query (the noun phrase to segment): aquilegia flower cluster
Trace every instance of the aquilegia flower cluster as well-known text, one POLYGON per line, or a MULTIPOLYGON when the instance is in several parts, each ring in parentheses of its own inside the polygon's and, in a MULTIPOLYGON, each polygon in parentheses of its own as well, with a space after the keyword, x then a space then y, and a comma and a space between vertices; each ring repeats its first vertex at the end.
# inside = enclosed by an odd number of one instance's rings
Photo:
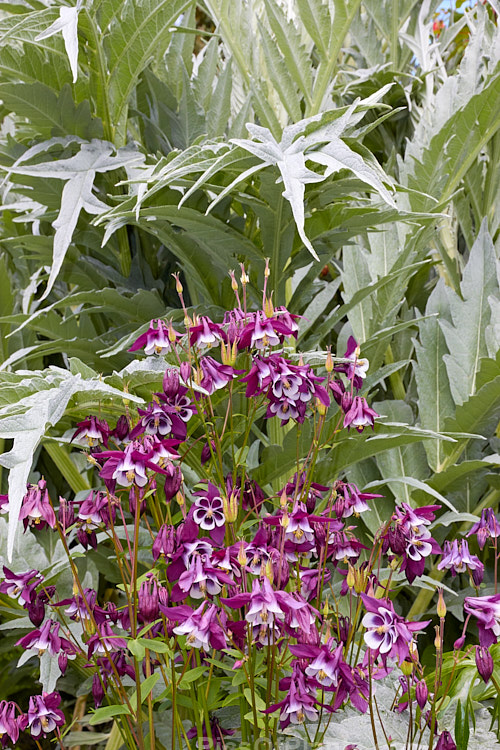
MULTIPOLYGON (((130 407, 111 424, 102 414, 89 415, 77 424, 71 440, 81 445, 95 471, 94 485, 84 497, 50 498, 44 478, 27 488, 19 517, 27 531, 59 534, 68 552, 74 580, 72 596, 60 596, 55 583, 48 585, 41 571, 4 567, 0 591, 26 611, 34 627, 17 644, 37 658, 52 658, 62 675, 75 664, 88 675, 93 708, 120 703, 128 707, 119 720, 130 746, 143 747, 141 708, 130 700, 129 683, 162 684, 162 690, 147 693, 145 706, 153 717, 157 710, 172 709, 173 731, 181 742, 196 737, 224 747, 224 737, 240 730, 247 740, 297 724, 314 725, 318 742, 325 730, 324 720, 350 702, 360 713, 369 710, 374 681, 405 664, 411 664, 411 677, 405 671, 406 690, 413 689, 420 711, 429 710, 426 685, 418 655, 417 636, 431 621, 408 621, 392 602, 391 577, 404 576, 411 584, 442 551, 432 532, 439 505, 414 507, 402 502, 371 539, 361 535, 356 519, 380 499, 342 476, 333 475, 328 456, 339 430, 374 428, 377 415, 361 393, 369 365, 352 336, 343 357, 334 359, 328 351, 321 367, 314 367, 294 352, 299 319, 265 299, 262 310, 251 312, 239 303, 219 321, 186 313, 184 333, 167 321, 154 319, 129 350, 167 359, 161 388, 134 414, 130 407), (118 585, 114 590, 83 585, 74 559, 95 552, 114 559, 118 585), (273 419, 285 426, 298 425, 308 444, 292 451, 273 463, 266 442, 266 422, 273 419), (222 728, 217 712, 224 704, 241 706, 240 726, 222 728), (186 730, 175 708, 180 704, 192 724, 186 730), (381 565, 387 565, 391 576, 381 574, 381 565)), ((29 731, 35 739, 57 733, 70 718, 63 713, 59 691, 34 694, 24 708, 12 702, 0 702, 1 744, 16 743, 20 732, 29 731)), ((500 595, 466 598, 466 612, 477 619, 481 648, 488 648, 500 634, 500 595)), ((439 568, 469 574, 478 588, 484 567, 464 541, 446 544, 439 568)), ((482 541, 499 535, 490 515, 474 529, 482 541)))

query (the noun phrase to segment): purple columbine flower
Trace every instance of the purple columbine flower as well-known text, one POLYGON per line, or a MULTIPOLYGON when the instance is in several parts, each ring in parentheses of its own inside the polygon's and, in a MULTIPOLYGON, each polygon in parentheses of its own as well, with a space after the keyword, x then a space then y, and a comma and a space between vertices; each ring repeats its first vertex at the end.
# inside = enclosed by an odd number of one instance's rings
POLYGON ((279 345, 285 337, 292 335, 296 337, 298 328, 288 312, 286 316, 281 310, 277 317, 266 317, 262 310, 246 316, 251 318, 250 322, 246 324, 240 333, 237 345, 239 349, 254 348, 261 350, 270 347, 279 345))
POLYGON ((187 594, 195 599, 203 598, 207 595, 214 596, 220 593, 224 584, 232 586, 234 582, 232 578, 223 570, 215 567, 207 555, 195 554, 193 560, 189 568, 180 575, 177 585, 173 587, 171 595, 173 601, 178 601, 185 598, 187 594))
POLYGON ((350 336, 348 340, 347 349, 343 357, 349 361, 335 366, 334 370, 345 374, 348 380, 352 380, 357 392, 361 388, 369 366, 368 360, 359 358, 360 352, 360 348, 354 337, 350 336))
POLYGON ((479 641, 480 645, 487 648, 494 643, 496 643, 500 632, 500 593, 495 595, 478 597, 465 597, 464 604, 464 608, 467 613, 473 615, 477 620, 479 635, 479 641))
POLYGON ((203 347, 210 347, 222 340, 226 341, 226 335, 222 327, 218 324, 214 323, 211 319, 206 316, 202 316, 195 319, 194 324, 189 330, 189 341, 191 346, 197 345, 203 347))
POLYGON ((102 623, 98 624, 98 629, 96 633, 90 637, 87 643, 88 653, 89 660, 93 654, 104 654, 126 648, 127 644, 126 640, 122 637, 116 635, 107 621, 102 623))
POLYGON ((160 355, 166 353, 171 350, 172 343, 182 336, 174 330, 171 323, 167 326, 165 322, 160 319, 156 319, 151 321, 150 325, 147 331, 138 337, 128 351, 133 352, 143 348, 147 356, 154 354, 160 355))
POLYGON ((236 377, 241 371, 234 370, 231 366, 218 363, 214 358, 208 356, 200 357, 199 364, 201 373, 200 386, 206 390, 210 396, 216 391, 226 386, 226 384, 236 377))
POLYGON ((101 443, 107 446, 109 437, 111 432, 107 422, 94 416, 89 416, 84 420, 76 424, 77 428, 71 440, 90 447, 93 447, 101 443))
POLYGON ((423 574, 426 558, 431 554, 441 554, 441 549, 437 543, 432 537, 427 527, 435 519, 435 512, 441 506, 424 506, 414 510, 407 503, 397 506, 391 520, 392 524, 386 532, 383 548, 384 554, 390 547, 396 555, 404 557, 401 568, 405 573, 410 584, 415 578, 423 574))
POLYGON ((223 543, 225 531, 225 517, 223 507, 223 501, 220 495, 219 489, 212 483, 208 482, 207 490, 199 491, 195 493, 195 501, 189 512, 189 517, 193 519, 197 526, 204 530, 209 532, 212 539, 219 545, 223 543))
POLYGON ((69 642, 62 644, 63 640, 59 634, 60 624, 49 618, 42 627, 43 628, 32 631, 17 641, 16 645, 20 645, 26 650, 34 650, 41 656, 46 650, 52 656, 58 655, 63 645, 69 644, 69 642))
POLYGON ((426 681, 423 678, 416 683, 415 690, 415 695, 417 703, 422 711, 423 710, 427 701, 428 695, 428 689, 426 681))
POLYGON ((500 534, 500 524, 492 508, 487 508, 482 511, 480 520, 471 527, 466 536, 468 537, 476 533, 479 546, 483 549, 488 538, 497 538, 500 534))
POLYGON ((366 630, 364 637, 366 645, 374 652, 381 656, 384 661, 388 658, 397 657, 401 664, 409 655, 409 648, 413 638, 413 633, 426 627, 430 621, 418 622, 406 622, 403 617, 396 614, 392 602, 386 599, 377 599, 361 593, 361 597, 367 611, 363 618, 362 623, 366 630))
POLYGON ((366 493, 360 492, 356 484, 339 481, 335 483, 333 488, 337 495, 334 505, 335 514, 340 518, 347 518, 353 515, 357 516, 370 509, 366 501, 382 497, 380 494, 366 493))
POLYGON ((65 719, 63 712, 58 708, 61 702, 61 697, 57 691, 49 694, 44 692, 40 695, 30 697, 28 713, 28 724, 32 736, 37 738, 41 735, 45 737, 56 728, 64 725, 65 719))
POLYGON ((225 599, 221 597, 221 602, 232 608, 239 608, 247 604, 249 605, 245 618, 253 627, 255 637, 261 644, 268 644, 272 642, 273 632, 279 631, 279 626, 283 624, 286 616, 290 611, 300 609, 303 605, 286 592, 274 591, 268 579, 264 577, 263 581, 253 580, 251 593, 242 593, 225 599))
POLYGON ((5 580, 0 584, 0 593, 6 594, 11 598, 16 599, 25 607, 30 603, 36 588, 44 579, 40 572, 34 569, 22 573, 16 574, 3 565, 3 571, 5 580))
POLYGON ((465 539, 458 541, 456 539, 451 543, 445 540, 442 560, 438 563, 437 567, 439 570, 446 569, 451 569, 453 577, 458 573, 469 571, 473 579, 476 586, 479 586, 482 581, 484 572, 484 566, 477 556, 470 554, 467 542, 465 539))
POLYGON ((3 700, 0 703, 0 739, 2 747, 5 748, 10 740, 15 745, 19 737, 19 733, 25 729, 27 724, 27 716, 22 714, 16 717, 16 703, 3 700))
POLYGON ((279 685, 280 689, 288 691, 286 697, 280 702, 272 705, 262 711, 264 713, 272 713, 280 709, 280 725, 282 729, 286 728, 290 723, 295 724, 301 724, 307 721, 315 722, 318 718, 318 712, 315 706, 316 702, 316 688, 317 684, 315 680, 308 679, 300 667, 298 662, 294 662, 292 676, 281 680, 279 685))
POLYGON ((456 745, 450 733, 445 730, 440 735, 434 750, 456 750, 456 745))
POLYGON ((345 414, 343 425, 349 429, 351 426, 355 427, 358 432, 362 432, 366 426, 370 426, 374 429, 374 421, 379 415, 374 410, 369 407, 365 398, 359 396, 355 396, 349 409, 345 414))
POLYGON ((172 420, 167 411, 164 405, 159 404, 155 402, 150 402, 145 409, 137 409, 141 418, 136 426, 130 433, 130 439, 134 439, 144 433, 151 435, 155 435, 163 437, 171 433, 172 429, 172 420))
POLYGON ((189 605, 168 608, 160 607, 167 618, 179 622, 178 626, 174 627, 173 632, 179 635, 186 635, 186 645, 190 648, 202 649, 208 652, 211 648, 221 650, 227 647, 225 631, 227 620, 227 615, 212 602, 205 611, 208 602, 204 601, 194 612, 189 605))
POLYGON ((328 688, 336 688, 340 678, 340 665, 343 661, 343 645, 341 644, 335 647, 334 639, 330 638, 327 643, 320 646, 306 644, 289 645, 289 649, 293 655, 301 659, 310 659, 311 661, 305 669, 305 674, 314 679, 322 686, 328 688))
MULTIPOLYGON (((210 732, 214 745, 213 743, 214 750, 218 748, 221 750, 225 750, 227 746, 224 739, 224 736, 230 736, 235 734, 236 730, 222 728, 216 717, 210 717, 210 732)), ((208 738, 208 732, 206 723, 204 720, 203 727, 203 747, 212 747, 208 738)), ((186 736, 188 739, 192 739, 196 737, 198 732, 197 727, 194 726, 186 732, 186 736)))
POLYGON ((45 479, 40 479, 37 485, 28 485, 28 493, 23 497, 22 505, 18 519, 23 521, 25 531, 28 526, 42 529, 47 525, 54 529, 56 525, 56 519, 55 514, 50 502, 45 479))

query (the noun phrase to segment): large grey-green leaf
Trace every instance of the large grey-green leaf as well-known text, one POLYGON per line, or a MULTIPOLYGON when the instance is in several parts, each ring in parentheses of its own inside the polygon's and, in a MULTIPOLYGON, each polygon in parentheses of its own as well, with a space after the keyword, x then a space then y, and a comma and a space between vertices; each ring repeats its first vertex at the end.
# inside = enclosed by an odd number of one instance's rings
POLYGON ((52 366, 46 373, 26 373, 29 379, 43 377, 46 387, 43 392, 38 391, 0 409, 0 437, 14 440, 12 449, 0 456, 0 465, 9 469, 9 528, 7 544, 7 551, 10 560, 12 554, 20 509, 33 459, 33 455, 47 429, 55 424, 61 419, 70 400, 75 394, 86 392, 98 393, 103 396, 125 397, 141 404, 142 399, 109 386, 99 379, 83 380, 80 375, 73 375, 67 371, 52 366))
POLYGON ((60 211, 53 225, 55 232, 54 238, 52 266, 46 288, 41 300, 49 294, 58 275, 69 247, 82 208, 93 215, 106 212, 109 207, 95 196, 92 190, 96 173, 102 173, 141 161, 143 157, 133 148, 116 149, 111 143, 96 139, 87 143, 73 137, 80 142, 80 151, 70 158, 41 162, 27 166, 26 162, 42 151, 48 149, 55 139, 46 142, 30 149, 10 167, 2 167, 8 172, 42 179, 51 178, 61 179, 66 182, 62 193, 60 211))
MULTIPOLYGON (((420 423, 424 428, 439 432, 443 430, 445 420, 454 414, 455 408, 444 358, 448 351, 444 335, 439 322, 450 319, 448 299, 443 280, 441 280, 430 295, 425 312, 427 316, 438 315, 419 322, 419 341, 414 341, 417 362, 414 367, 418 398, 420 423)), ((440 465, 446 455, 441 441, 437 440, 433 442, 426 442, 424 446, 431 468, 435 471, 440 471, 440 465)))
POLYGON ((453 398, 456 404, 461 404, 476 392, 476 380, 480 358, 488 355, 485 337, 485 330, 490 321, 491 313, 488 297, 492 295, 498 297, 500 293, 497 276, 497 261, 492 241, 487 228, 487 221, 485 218, 470 254, 469 260, 463 274, 461 286, 462 299, 451 289, 447 289, 449 306, 452 322, 442 320, 441 325, 449 352, 444 356, 453 398))
POLYGON ((172 27, 183 11, 193 4, 193 0, 125 0, 120 9, 119 15, 110 25, 109 32, 105 34, 104 39, 108 70, 108 77, 106 81, 101 81, 101 85, 105 83, 110 95, 111 103, 111 121, 115 125, 119 144, 125 144, 127 113, 130 97, 139 77, 148 64, 162 51, 166 49, 172 34, 172 27))

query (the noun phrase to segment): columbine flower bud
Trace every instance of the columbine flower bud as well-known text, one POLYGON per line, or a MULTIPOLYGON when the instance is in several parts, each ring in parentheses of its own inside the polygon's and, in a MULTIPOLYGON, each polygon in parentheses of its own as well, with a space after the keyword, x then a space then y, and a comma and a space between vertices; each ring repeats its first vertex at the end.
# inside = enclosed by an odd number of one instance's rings
POLYGON ((179 277, 179 273, 175 273, 171 275, 174 277, 176 284, 176 291, 179 295, 183 293, 183 287, 180 281, 179 277))
POLYGON ((454 643, 454 650, 458 651, 462 649, 465 642, 465 635, 463 635, 457 639, 454 643))
POLYGON ((264 572, 266 577, 269 581, 272 584, 274 580, 274 573, 272 561, 269 559, 266 563, 264 572))
POLYGON ((426 683, 424 679, 421 679, 416 685, 415 691, 417 704, 418 704, 421 710, 423 710, 428 698, 428 688, 426 683))
POLYGON ((493 659, 489 649, 483 646, 476 646, 475 658, 477 669, 484 682, 487 684, 493 672, 494 666, 493 659))
POLYGON ((242 540, 239 547, 238 555, 237 558, 239 563, 242 567, 246 565, 247 563, 247 557, 245 549, 244 543, 242 540))
POLYGON ((274 307, 271 299, 270 297, 265 299, 264 312, 266 317, 271 319, 274 315, 274 307))
POLYGON ((320 416, 324 416, 327 412, 327 408, 325 404, 322 403, 319 399, 315 399, 316 410, 320 416))
POLYGON ((401 662, 400 667, 403 674, 407 677, 408 677, 412 674, 414 667, 413 663, 408 659, 406 659, 401 662))
POLYGON ((349 562, 348 567, 348 571, 346 579, 347 586, 351 589, 354 587, 356 578, 355 571, 351 564, 349 562))
POLYGON ((331 348, 329 347, 328 347, 325 365, 325 368, 328 373, 332 372, 334 368, 334 364, 331 352, 331 348))
POLYGON ((439 589, 437 608, 437 613, 440 619, 444 619, 447 611, 443 595, 443 590, 439 589))
POLYGON ((186 383, 188 382, 191 377, 191 365, 187 362, 182 362, 180 366, 180 373, 182 380, 186 383))
POLYGON ((237 281, 235 277, 234 271, 229 271, 229 275, 231 279, 231 286, 233 291, 236 292, 238 291, 238 285, 237 281))
POLYGON ((442 641, 440 633, 439 628, 437 625, 435 628, 436 634, 434 642, 434 645, 436 649, 439 653, 442 649, 442 641))
POLYGON ((163 379, 163 390, 165 394, 168 398, 174 398, 177 394, 179 390, 179 372, 174 369, 168 368, 165 372, 163 379))

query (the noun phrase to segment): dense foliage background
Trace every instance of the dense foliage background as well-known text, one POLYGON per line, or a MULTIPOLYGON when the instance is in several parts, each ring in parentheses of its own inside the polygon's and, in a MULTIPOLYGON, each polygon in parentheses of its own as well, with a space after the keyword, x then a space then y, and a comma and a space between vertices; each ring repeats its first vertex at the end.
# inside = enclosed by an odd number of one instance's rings
MULTIPOLYGON (((343 353, 348 336, 354 334, 371 366, 363 392, 384 418, 373 434, 344 438, 319 469, 319 482, 346 472, 348 479, 385 496, 364 518, 367 541, 397 500, 423 504, 436 498, 450 509, 442 519, 441 533, 465 531, 483 508, 499 506, 500 331, 499 198, 500 174, 500 37, 494 0, 445 13, 437 0, 157 0, 95 0, 74 5, 31 0, 0 2, 0 158, 2 201, 0 242, 0 492, 9 492, 11 523, 0 526, 2 555, 15 548, 15 523, 27 480, 45 476, 52 494, 69 496, 89 488, 88 466, 69 442, 71 425, 91 412, 111 418, 120 412, 123 391, 138 396, 162 375, 146 363, 139 369, 127 349, 154 317, 183 318, 171 273, 179 271, 188 304, 217 317, 234 302, 228 271, 243 263, 250 277, 249 296, 258 305, 264 278, 264 259, 269 257, 274 301, 300 316, 300 350, 343 353)), ((271 485, 294 466, 296 425, 285 436, 270 426, 255 437, 251 478, 271 485)), ((432 599, 443 572, 432 569, 416 597, 402 586, 398 596, 414 617, 435 609, 432 599)), ((10 651, 17 635, 3 637, 2 698, 25 689, 29 666, 14 672, 10 651)), ((463 597, 471 592, 448 579, 449 605, 459 633, 463 597)), ((56 575, 61 566, 49 547, 39 553, 56 575)), ((105 588, 106 555, 92 562, 105 588)), ((7 621, 14 615, 2 597, 7 621)), ((493 592, 491 572, 484 593, 493 592)))

